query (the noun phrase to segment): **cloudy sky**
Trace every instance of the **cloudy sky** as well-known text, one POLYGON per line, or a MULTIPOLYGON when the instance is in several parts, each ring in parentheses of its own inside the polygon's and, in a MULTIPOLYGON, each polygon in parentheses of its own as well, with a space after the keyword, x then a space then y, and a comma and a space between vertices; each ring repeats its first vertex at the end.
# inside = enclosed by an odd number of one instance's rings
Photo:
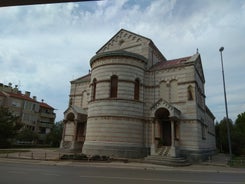
POLYGON ((0 8, 0 83, 18 85, 21 91, 30 91, 32 95, 37 96, 38 100, 44 99, 47 103, 56 108, 57 117, 56 121, 62 120, 64 112, 68 105, 70 85, 70 81, 88 73, 90 59, 100 47, 122 28, 126 29, 151 39, 167 59, 171 59, 193 55, 198 47, 201 56, 206 82, 206 103, 219 121, 225 116, 224 98, 219 48, 224 45, 223 53, 229 115, 234 121, 237 115, 245 111, 245 86, 244 82, 245 76, 244 72, 245 68, 245 1, 241 0, 157 0, 107 0, 87 2, 9 7, 0 8))

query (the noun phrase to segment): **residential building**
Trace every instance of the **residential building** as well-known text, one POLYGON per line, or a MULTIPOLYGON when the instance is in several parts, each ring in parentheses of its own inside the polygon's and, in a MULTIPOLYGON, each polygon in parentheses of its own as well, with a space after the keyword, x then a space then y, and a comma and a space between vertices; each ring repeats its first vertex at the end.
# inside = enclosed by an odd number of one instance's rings
POLYGON ((39 104, 40 106, 39 112, 38 125, 38 131, 41 137, 39 137, 43 140, 44 140, 46 135, 50 132, 53 126, 55 121, 55 117, 54 108, 49 105, 42 100, 39 104))
POLYGON ((36 96, 30 97, 31 93, 27 91, 23 95, 18 89, 17 85, 14 87, 12 87, 12 84, 6 85, 0 83, 0 106, 6 107, 11 111, 13 115, 20 117, 21 123, 23 123, 23 128, 27 128, 39 134, 39 143, 43 143, 45 139, 45 136, 50 132, 53 125, 55 121, 56 116, 54 112, 55 109, 46 103, 44 103, 43 99, 41 102, 37 101, 37 97, 36 96))
POLYGON ((216 149, 215 141, 214 116, 207 106, 205 99, 205 79, 203 71, 201 57, 198 52, 190 56, 175 59, 167 60, 155 45, 152 40, 143 36, 122 29, 103 46, 102 46, 90 60, 91 72, 86 75, 71 81, 70 98, 68 108, 64 113, 64 129, 63 136, 60 147, 69 150, 79 150, 83 153, 89 155, 104 155, 117 157, 134 158, 139 158, 146 157, 150 155, 158 155, 172 157, 183 157, 193 161, 206 159, 214 153, 216 149))

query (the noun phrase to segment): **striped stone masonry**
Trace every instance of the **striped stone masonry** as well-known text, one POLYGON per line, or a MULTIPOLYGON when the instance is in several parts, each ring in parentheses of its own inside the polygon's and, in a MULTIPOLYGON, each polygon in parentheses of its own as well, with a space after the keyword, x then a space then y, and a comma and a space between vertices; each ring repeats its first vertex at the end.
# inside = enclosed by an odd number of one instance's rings
POLYGON ((105 155, 115 157, 140 158, 157 154, 167 146, 168 156, 176 157, 182 156, 192 161, 204 159, 213 154, 216 148, 215 141, 214 116, 207 106, 205 100, 205 81, 200 54, 197 53, 191 56, 171 60, 167 60, 164 56, 150 39, 123 29, 122 29, 100 48, 90 60, 91 69, 89 74, 71 81, 70 97, 68 110, 65 111, 65 129, 62 140, 68 149, 72 150, 81 147, 81 151, 88 155, 105 155), (77 135, 83 135, 81 132, 85 134, 85 140, 77 135), (73 113, 77 119, 71 119, 73 113))

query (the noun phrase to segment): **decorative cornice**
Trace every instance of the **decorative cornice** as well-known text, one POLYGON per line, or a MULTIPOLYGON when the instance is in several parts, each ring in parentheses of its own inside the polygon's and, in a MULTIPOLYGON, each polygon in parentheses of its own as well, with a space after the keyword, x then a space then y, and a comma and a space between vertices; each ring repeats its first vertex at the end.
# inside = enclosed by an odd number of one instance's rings
POLYGON ((154 111, 158 108, 163 107, 169 110, 170 112, 170 117, 172 118, 177 117, 175 118, 180 118, 181 113, 182 112, 170 104, 166 101, 161 98, 154 104, 153 104, 151 108, 149 108, 153 111, 154 111))
POLYGON ((141 117, 137 117, 123 116, 115 116, 109 115, 111 116, 89 116, 88 119, 96 119, 111 120, 119 120, 134 121, 139 121, 143 122, 141 121, 146 121, 146 119, 141 117))
POLYGON ((96 68, 104 66, 113 65, 117 65, 117 68, 120 64, 121 66, 124 65, 129 66, 143 70, 144 70, 144 68, 139 66, 127 63, 105 63, 97 66, 93 66, 91 70, 93 72, 96 68))
POLYGON ((134 53, 121 50, 117 51, 113 51, 105 52, 97 54, 91 58, 90 62, 90 66, 92 66, 93 62, 98 59, 100 58, 107 57, 129 57, 140 60, 146 63, 147 63, 147 59, 144 56, 134 53))
POLYGON ((133 103, 131 102, 136 103, 143 103, 141 104, 145 103, 139 100, 130 99, 118 98, 113 98, 107 97, 109 98, 104 98, 96 99, 88 102, 90 103, 88 104, 93 103, 104 101, 124 101, 129 103, 133 103))

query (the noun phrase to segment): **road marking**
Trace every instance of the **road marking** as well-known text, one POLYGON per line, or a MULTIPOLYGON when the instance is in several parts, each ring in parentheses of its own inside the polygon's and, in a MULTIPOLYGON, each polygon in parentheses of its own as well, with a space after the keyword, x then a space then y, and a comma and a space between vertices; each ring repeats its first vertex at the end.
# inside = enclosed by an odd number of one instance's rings
POLYGON ((27 172, 19 171, 8 171, 8 173, 13 174, 27 174, 27 172))
POLYGON ((209 183, 216 184, 231 184, 229 183, 236 184, 244 184, 244 182, 222 181, 211 181, 191 180, 174 179, 168 179, 152 178, 142 178, 126 177, 117 177, 101 176, 82 176, 82 175, 78 177, 85 178, 108 179, 125 180, 131 180, 152 181, 169 182, 173 182, 188 183, 192 183, 199 184, 197 183, 204 184, 211 184, 209 183))
POLYGON ((52 173, 42 173, 43 175, 52 176, 60 176, 60 175, 52 173))

